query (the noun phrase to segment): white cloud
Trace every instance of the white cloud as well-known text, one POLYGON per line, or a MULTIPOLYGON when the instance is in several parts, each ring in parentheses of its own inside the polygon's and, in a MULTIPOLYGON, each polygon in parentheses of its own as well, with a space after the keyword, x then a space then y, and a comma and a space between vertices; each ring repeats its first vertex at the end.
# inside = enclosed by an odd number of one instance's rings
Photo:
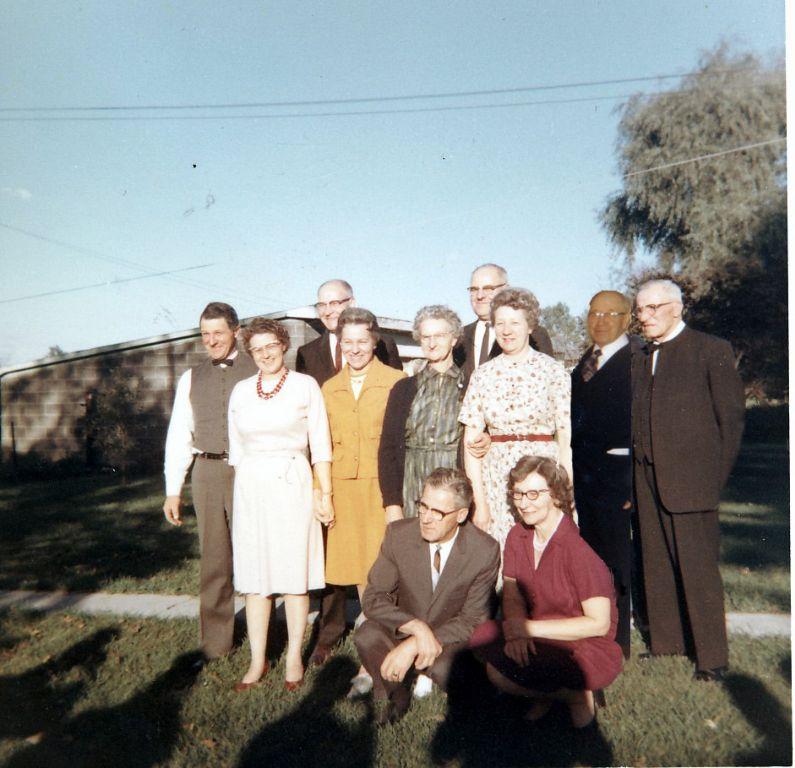
POLYGON ((33 195, 28 189, 21 187, 1 187, 0 192, 3 196, 13 197, 24 201, 28 201, 32 199, 33 195))

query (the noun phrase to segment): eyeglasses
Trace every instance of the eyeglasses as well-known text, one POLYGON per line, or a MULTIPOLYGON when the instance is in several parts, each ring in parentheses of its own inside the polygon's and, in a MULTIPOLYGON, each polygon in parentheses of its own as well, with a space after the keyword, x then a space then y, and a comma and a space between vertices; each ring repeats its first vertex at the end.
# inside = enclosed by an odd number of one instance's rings
POLYGON ((283 349, 282 344, 278 342, 274 342, 258 347, 252 347, 249 351, 252 356, 261 354, 266 353, 272 354, 283 349))
POLYGON ((520 502, 525 498, 530 501, 536 501, 542 493, 550 493, 550 489, 541 489, 537 490, 529 490, 524 492, 520 491, 512 491, 511 496, 514 502, 520 502))
POLYGON ((628 313, 624 312, 619 312, 613 311, 607 312, 593 311, 588 313, 588 317, 594 319, 602 319, 606 318, 613 319, 624 316, 628 313))
POLYGON ((445 511, 430 507, 419 499, 415 500, 415 506, 417 511, 418 517, 421 516, 430 514, 431 519, 438 522, 443 520, 447 516, 454 514, 460 511, 460 509, 456 509, 449 511, 445 511))
POLYGON ((419 339, 421 344, 428 344, 432 342, 437 343, 452 335, 450 331, 441 333, 425 335, 420 336, 419 339))
POLYGON ((475 295, 481 292, 485 294, 488 293, 492 293, 498 290, 506 285, 506 283, 496 285, 474 286, 467 287, 467 290, 470 295, 475 295))
POLYGON ((634 310, 633 316, 637 318, 641 316, 644 312, 648 312, 652 316, 656 315, 656 313, 660 308, 675 303, 672 301, 656 304, 650 304, 639 307, 634 310))
POLYGON ((352 297, 348 297, 341 300, 335 300, 328 302, 318 302, 314 304, 314 307, 318 313, 322 313, 328 310, 334 311, 339 309, 345 304, 351 301, 352 297))

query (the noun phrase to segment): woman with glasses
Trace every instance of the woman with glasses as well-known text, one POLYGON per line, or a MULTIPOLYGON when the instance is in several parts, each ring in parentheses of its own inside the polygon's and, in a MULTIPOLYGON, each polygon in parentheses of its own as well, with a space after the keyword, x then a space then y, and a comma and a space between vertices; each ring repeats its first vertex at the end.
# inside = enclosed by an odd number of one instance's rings
POLYGON ((458 452, 462 429, 458 419, 463 392, 463 375, 453 361, 453 350, 461 334, 461 321, 457 314, 445 306, 429 305, 420 309, 414 318, 413 337, 419 342, 427 363, 416 375, 398 382, 391 391, 386 409, 378 459, 380 487, 385 508, 395 517, 416 515, 413 501, 420 496, 425 479, 438 467, 454 469, 458 464, 458 452))
POLYGON ((464 440, 467 445, 477 440, 486 429, 491 437, 491 446, 483 459, 465 451, 465 468, 473 486, 475 502, 473 522, 495 538, 503 547, 514 520, 506 495, 506 480, 511 469, 521 457, 527 455, 544 456, 560 461, 571 477, 570 377, 561 364, 549 356, 531 349, 528 335, 537 326, 539 303, 533 294, 521 288, 505 288, 494 296, 491 303, 491 323, 502 353, 492 360, 482 364, 473 372, 458 419, 466 426, 464 440))
POLYGON ((275 320, 257 317, 243 331, 246 348, 260 370, 257 375, 239 382, 231 393, 229 409, 229 464, 235 467, 232 533, 235 590, 246 595, 246 617, 251 655, 249 669, 234 690, 241 692, 258 685, 268 670, 265 647, 274 594, 283 594, 288 634, 285 670, 285 689, 295 691, 303 681, 302 647, 309 609, 308 591, 324 587, 322 525, 333 520, 331 465, 331 445, 326 411, 320 389, 312 377, 286 369, 283 358, 289 346, 289 335, 285 327, 275 320), (317 490, 313 490, 312 470, 305 454, 309 448, 317 490))
POLYGON ((556 701, 567 706, 575 728, 587 727, 595 717, 595 698, 603 701, 601 690, 610 684, 621 671, 623 658, 620 646, 615 641, 617 614, 615 592, 611 575, 604 563, 583 540, 573 519, 573 497, 566 469, 550 458, 527 456, 519 460, 509 474, 510 497, 519 522, 512 528, 505 543, 502 598, 503 620, 486 622, 476 629, 470 644, 484 663, 493 685, 506 692, 535 700, 526 717, 531 721, 542 718, 556 701))

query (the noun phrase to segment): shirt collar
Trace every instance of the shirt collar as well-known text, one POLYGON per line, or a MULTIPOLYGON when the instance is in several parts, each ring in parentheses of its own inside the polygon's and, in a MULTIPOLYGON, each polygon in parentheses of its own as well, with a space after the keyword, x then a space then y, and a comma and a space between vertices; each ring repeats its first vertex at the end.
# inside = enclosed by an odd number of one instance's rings
POLYGON ((594 350, 601 350, 600 363, 600 367, 604 365, 608 359, 629 343, 628 337, 626 333, 623 333, 615 340, 601 347, 598 345, 594 344, 594 350))
POLYGON ((660 343, 665 343, 670 341, 680 334, 684 330, 686 326, 684 322, 681 319, 677 325, 669 335, 664 338, 656 340, 660 343))
MULTIPOLYGON (((458 536, 460 531, 460 525, 458 525, 452 538, 446 542, 442 543, 441 544, 440 554, 445 554, 450 551, 458 536)), ((439 542, 426 542, 429 548, 431 555, 433 555, 439 542)))

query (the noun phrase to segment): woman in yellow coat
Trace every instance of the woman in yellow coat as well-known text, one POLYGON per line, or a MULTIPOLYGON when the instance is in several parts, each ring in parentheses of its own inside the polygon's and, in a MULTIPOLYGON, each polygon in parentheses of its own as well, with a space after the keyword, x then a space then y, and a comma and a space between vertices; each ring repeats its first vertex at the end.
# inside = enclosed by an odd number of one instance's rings
POLYGON ((373 354, 380 335, 375 315, 365 309, 350 306, 339 317, 337 335, 347 365, 323 385, 322 389, 331 430, 333 454, 332 459, 332 484, 335 518, 328 531, 325 576, 327 583, 341 586, 356 585, 361 599, 369 570, 378 554, 388 519, 382 500, 378 476, 378 452, 385 410, 391 387, 406 374, 381 363, 373 354))

